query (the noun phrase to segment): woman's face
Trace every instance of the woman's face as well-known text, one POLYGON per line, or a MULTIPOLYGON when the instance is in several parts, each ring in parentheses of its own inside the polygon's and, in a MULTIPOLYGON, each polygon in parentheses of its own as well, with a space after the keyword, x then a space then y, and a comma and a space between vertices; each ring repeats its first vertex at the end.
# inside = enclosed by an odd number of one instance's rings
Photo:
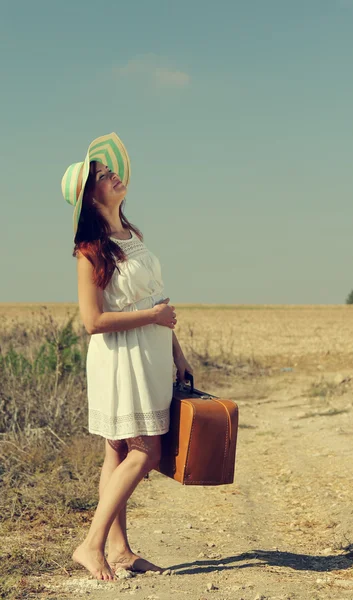
POLYGON ((99 162, 91 162, 90 171, 94 178, 93 197, 95 201, 105 206, 113 206, 121 203, 125 196, 126 192, 126 188, 116 174, 111 171, 108 167, 99 162))

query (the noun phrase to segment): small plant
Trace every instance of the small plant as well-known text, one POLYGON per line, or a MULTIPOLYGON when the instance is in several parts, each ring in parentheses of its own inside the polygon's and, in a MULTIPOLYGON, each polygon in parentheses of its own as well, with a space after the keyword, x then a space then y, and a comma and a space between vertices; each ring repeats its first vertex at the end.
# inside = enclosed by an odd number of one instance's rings
POLYGON ((351 386, 351 380, 350 376, 336 381, 330 381, 323 379, 317 382, 311 384, 310 389, 309 387, 308 395, 313 398, 330 398, 334 396, 340 396, 344 394, 351 386))
POLYGON ((10 348, 5 355, 0 354, 0 375, 4 370, 11 374, 15 377, 22 377, 30 376, 32 372, 32 365, 30 361, 21 353, 17 352, 11 345, 10 348))
POLYGON ((333 382, 323 380, 312 384, 309 390, 309 396, 313 397, 319 397, 323 398, 332 397, 337 391, 338 385, 333 382))

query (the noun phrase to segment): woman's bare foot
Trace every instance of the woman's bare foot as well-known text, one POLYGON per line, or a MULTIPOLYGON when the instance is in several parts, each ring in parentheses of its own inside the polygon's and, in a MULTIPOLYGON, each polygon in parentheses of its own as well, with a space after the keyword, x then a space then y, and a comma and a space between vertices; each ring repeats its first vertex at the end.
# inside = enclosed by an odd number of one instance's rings
POLYGON ((103 552, 97 549, 94 549, 83 543, 75 550, 72 556, 72 559, 83 566, 98 580, 114 580, 114 575, 109 565, 104 556, 103 552))
POLYGON ((144 559, 137 555, 132 552, 128 552, 119 555, 115 553, 108 554, 107 560, 114 574, 117 569, 122 568, 128 570, 143 572, 150 571, 154 571, 163 572, 164 569, 144 559))

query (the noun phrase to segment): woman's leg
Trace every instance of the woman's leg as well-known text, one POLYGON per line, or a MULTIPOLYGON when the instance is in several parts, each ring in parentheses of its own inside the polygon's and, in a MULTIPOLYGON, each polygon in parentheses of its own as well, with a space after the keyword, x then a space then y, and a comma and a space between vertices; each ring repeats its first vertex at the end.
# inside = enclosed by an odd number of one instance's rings
MULTIPOLYGON (((108 552, 107 561, 113 572, 120 568, 142 572, 151 571, 163 571, 162 568, 144 559, 132 551, 127 538, 126 513, 126 503, 112 523, 107 539, 108 543, 108 552)), ((121 440, 110 443, 106 440, 106 454, 104 463, 102 468, 100 484, 100 496, 111 475, 117 466, 126 458, 127 454, 133 447, 137 448, 140 443, 139 439, 133 439, 131 440, 121 440)))
MULTIPOLYGON (((105 457, 101 472, 99 487, 99 497, 101 498, 103 491, 115 469, 119 466, 126 457, 128 453, 128 448, 126 440, 117 440, 109 443, 106 439, 105 446, 105 457)), ((131 552, 127 537, 126 520, 126 502, 115 517, 108 534, 109 556, 113 548, 116 555, 122 555, 131 552)), ((108 558, 108 562, 112 566, 108 558)))
POLYGON ((134 490, 145 474, 158 465, 160 458, 160 436, 143 436, 128 440, 129 452, 126 458, 115 468, 103 490, 87 536, 83 543, 74 552, 73 559, 87 568, 96 579, 113 580, 113 574, 104 556, 104 549, 108 534, 115 518, 124 506, 134 490))

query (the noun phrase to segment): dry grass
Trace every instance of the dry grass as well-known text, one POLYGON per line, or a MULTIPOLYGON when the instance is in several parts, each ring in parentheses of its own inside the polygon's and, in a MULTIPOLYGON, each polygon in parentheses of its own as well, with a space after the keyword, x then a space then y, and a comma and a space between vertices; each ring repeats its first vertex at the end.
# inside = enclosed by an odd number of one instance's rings
MULTIPOLYGON (((73 538, 90 519, 97 501, 97 485, 103 454, 102 439, 87 435, 87 407, 85 380, 85 357, 88 339, 80 321, 76 304, 3 305, 0 309, 0 527, 4 542, 0 561, 0 577, 4 578, 2 598, 20 598, 23 577, 29 574, 52 571, 61 572, 72 567, 70 557, 73 538), (18 575, 16 586, 10 576, 15 571, 18 575)), ((195 386, 212 392, 214 388, 245 378, 259 378, 283 367, 331 370, 342 370, 352 363, 353 309, 347 306, 327 307, 266 307, 177 305, 178 326, 176 332, 184 351, 195 370, 195 386)), ((333 383, 322 379, 308 389, 308 395, 314 402, 341 394, 342 382, 333 383)), ((321 408, 315 415, 329 416, 345 409, 321 408)))

